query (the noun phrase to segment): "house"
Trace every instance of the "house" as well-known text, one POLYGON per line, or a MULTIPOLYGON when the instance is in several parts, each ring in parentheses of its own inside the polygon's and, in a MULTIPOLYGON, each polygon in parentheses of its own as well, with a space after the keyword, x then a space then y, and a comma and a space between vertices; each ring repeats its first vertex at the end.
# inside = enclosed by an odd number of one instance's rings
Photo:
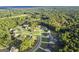
POLYGON ((25 28, 29 26, 28 25, 25 24, 21 27, 25 28))
POLYGON ((15 33, 14 37, 18 37, 20 34, 15 33))
POLYGON ((41 26, 38 26, 38 28, 41 28, 41 26))
POLYGON ((49 33, 51 33, 49 29, 48 32, 49 33))
POLYGON ((14 47, 11 47, 10 52, 18 52, 19 50, 14 47))

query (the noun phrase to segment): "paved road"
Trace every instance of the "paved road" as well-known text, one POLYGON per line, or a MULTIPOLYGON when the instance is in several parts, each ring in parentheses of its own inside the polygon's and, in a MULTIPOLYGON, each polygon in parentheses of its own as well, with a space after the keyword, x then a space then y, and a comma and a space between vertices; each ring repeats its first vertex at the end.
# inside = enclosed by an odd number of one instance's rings
POLYGON ((42 35, 42 36, 39 37, 37 41, 37 44, 34 46, 36 47, 34 47, 30 50, 28 51, 33 52, 34 52, 38 50, 39 49, 41 49, 47 52, 51 52, 50 51, 49 49, 46 49, 42 47, 41 46, 42 43, 47 44, 54 44, 54 42, 53 41, 45 42, 42 41, 42 37, 49 38, 47 37, 46 37, 42 35))
MULTIPOLYGON (((52 44, 54 43, 52 42, 42 42, 42 36, 41 36, 40 36, 37 41, 37 43, 34 48, 33 48, 30 50, 28 51, 34 52, 39 49, 39 48, 45 51, 50 51, 50 50, 42 48, 43 47, 39 47, 41 46, 41 43, 52 44)), ((29 16, 27 14, 23 14, 21 15, 13 16, 1 18, 0 19, 13 18, 15 18, 23 16, 29 16)), ((51 37, 49 38, 53 40, 53 37, 50 33, 48 36, 43 36, 45 38, 51 37)), ((32 21, 36 21, 38 20, 34 20, 32 21)), ((49 32, 44 32, 47 33, 49 32)), ((29 21, 28 19, 27 21, 29 21)))
POLYGON ((38 37, 37 44, 36 43, 35 47, 34 47, 30 50, 28 51, 33 52, 34 52, 39 49, 39 48, 41 44, 41 39, 42 41, 41 37, 42 36, 38 37))
POLYGON ((45 49, 45 48, 40 47, 38 48, 46 52, 51 52, 49 49, 45 49))
POLYGON ((42 43, 49 44, 55 44, 53 41, 47 42, 42 41, 42 43))
MULTIPOLYGON (((40 49, 47 52, 51 52, 51 50, 50 49, 41 47, 41 45, 42 43, 47 44, 55 44, 52 40, 54 39, 52 35, 50 33, 46 36, 43 36, 43 35, 38 38, 36 46, 30 50, 30 52, 34 52, 38 50, 38 49, 40 49), (47 39, 49 40, 49 42, 41 41, 43 40, 42 37, 44 38, 48 38, 48 35, 50 39, 51 40, 47 39)), ((40 51, 38 51, 38 52, 39 52, 40 51)))
MULTIPOLYGON (((50 34, 52 33, 46 32, 44 33, 50 33, 46 36, 43 35, 38 38, 37 43, 33 48, 28 51, 33 52, 34 52, 40 48, 41 49, 45 51, 50 52, 50 50, 48 49, 43 49, 45 48, 41 47, 41 43, 50 44, 54 44, 55 41, 56 43, 56 39, 54 39, 54 37, 50 34), (42 42, 42 37, 46 38, 50 38, 50 42, 42 42)), ((23 16, 29 16, 26 14, 22 14, 24 15, 20 15, 8 17, 0 18, 1 19, 11 18, 15 18, 23 16)), ((36 21, 38 20, 34 20, 32 21, 36 21)), ((28 19, 27 21, 29 21, 28 19)))

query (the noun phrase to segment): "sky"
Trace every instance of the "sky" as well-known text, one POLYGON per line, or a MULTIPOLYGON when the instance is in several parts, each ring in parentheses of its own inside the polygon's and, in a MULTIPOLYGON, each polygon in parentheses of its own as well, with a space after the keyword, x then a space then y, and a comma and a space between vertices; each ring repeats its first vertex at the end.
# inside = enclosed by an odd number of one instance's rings
POLYGON ((0 8, 31 8, 35 6, 33 6, 0 6, 0 8))

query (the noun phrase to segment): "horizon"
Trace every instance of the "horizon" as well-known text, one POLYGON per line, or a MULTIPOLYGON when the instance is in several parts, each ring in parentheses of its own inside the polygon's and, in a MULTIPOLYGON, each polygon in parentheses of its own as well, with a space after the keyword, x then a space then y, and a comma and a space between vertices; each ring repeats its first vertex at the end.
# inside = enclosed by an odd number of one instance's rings
POLYGON ((58 8, 63 7, 79 7, 79 6, 0 6, 0 8, 28 8, 39 7, 54 7, 58 8))

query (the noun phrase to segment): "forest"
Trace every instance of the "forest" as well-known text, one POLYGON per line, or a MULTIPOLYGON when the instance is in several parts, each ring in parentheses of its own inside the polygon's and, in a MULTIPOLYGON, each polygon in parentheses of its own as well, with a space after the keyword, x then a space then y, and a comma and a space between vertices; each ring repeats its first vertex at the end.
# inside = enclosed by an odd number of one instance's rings
POLYGON ((16 52, 14 51, 23 52, 50 52, 48 51, 55 52, 78 52, 79 50, 79 7, 70 7, 72 6, 67 7, 61 6, 57 7, 53 6, 48 6, 50 7, 40 7, 24 8, 0 8, 0 51, 2 52, 8 50, 6 51, 16 52))

